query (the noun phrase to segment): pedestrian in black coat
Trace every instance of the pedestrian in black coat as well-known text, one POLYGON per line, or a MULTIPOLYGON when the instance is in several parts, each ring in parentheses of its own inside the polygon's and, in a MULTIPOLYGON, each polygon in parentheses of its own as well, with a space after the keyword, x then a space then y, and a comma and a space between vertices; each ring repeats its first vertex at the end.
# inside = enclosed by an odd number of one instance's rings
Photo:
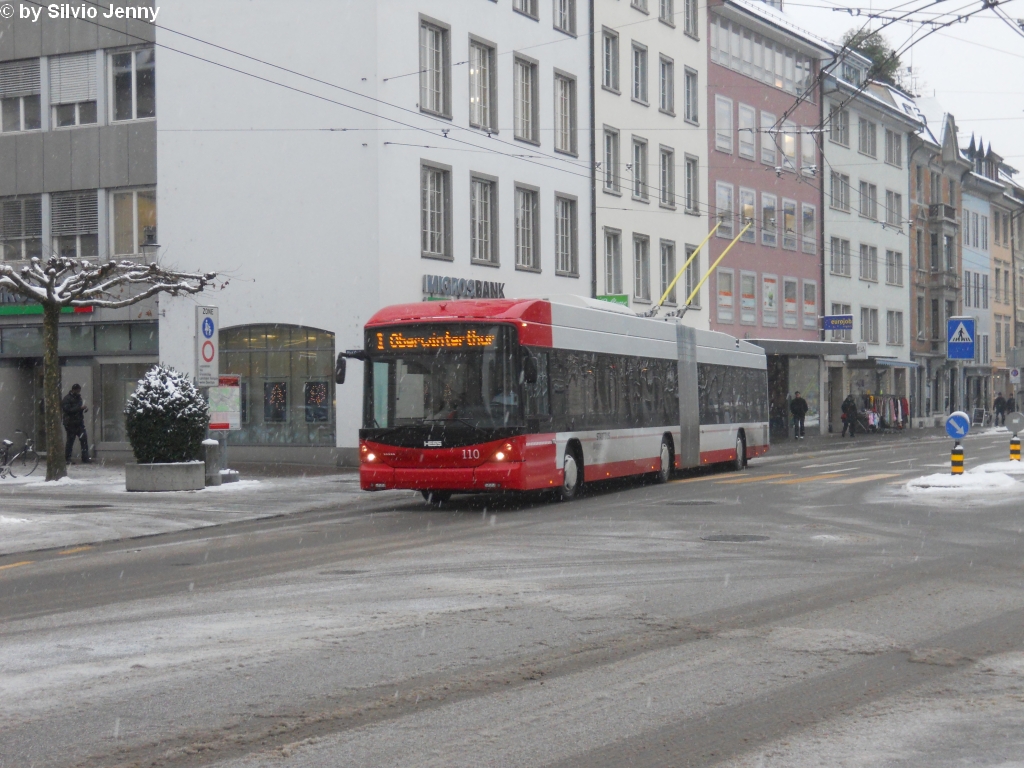
POLYGON ((804 427, 805 417, 808 410, 808 405, 805 399, 801 397, 800 392, 796 391, 790 405, 790 411, 793 418, 794 438, 799 439, 803 439, 805 435, 804 427))
POLYGON ((61 404, 63 425, 66 432, 65 458, 67 463, 71 461, 73 445, 76 438, 80 440, 82 463, 90 462, 84 414, 88 411, 88 407, 84 405, 80 385, 76 383, 72 386, 70 391, 63 399, 61 404))

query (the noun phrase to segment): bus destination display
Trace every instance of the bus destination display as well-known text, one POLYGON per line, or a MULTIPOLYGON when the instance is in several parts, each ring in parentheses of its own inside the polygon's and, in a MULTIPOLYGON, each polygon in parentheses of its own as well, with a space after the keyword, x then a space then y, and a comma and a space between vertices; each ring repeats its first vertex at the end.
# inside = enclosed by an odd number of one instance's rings
POLYGON ((376 332, 374 346, 377 351, 405 351, 451 349, 493 349, 497 347, 497 334, 485 333, 471 329, 447 330, 433 329, 420 331, 400 330, 376 332))

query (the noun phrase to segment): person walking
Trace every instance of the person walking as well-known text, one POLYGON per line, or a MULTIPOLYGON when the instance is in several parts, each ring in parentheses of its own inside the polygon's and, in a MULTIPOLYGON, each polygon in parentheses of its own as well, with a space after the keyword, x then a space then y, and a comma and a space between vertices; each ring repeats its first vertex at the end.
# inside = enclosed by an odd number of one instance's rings
POLYGON ((1006 401, 1005 412, 1011 414, 1016 412, 1017 408, 1015 398, 1012 392, 1009 396, 1006 401))
POLYGON ((850 437, 854 437, 856 422, 858 411, 854 397, 851 392, 846 398, 841 406, 844 422, 842 437, 846 436, 847 429, 849 429, 850 437))
POLYGON ((808 406, 806 400, 802 398, 799 391, 796 391, 790 405, 790 411, 793 417, 794 439, 803 439, 805 435, 804 425, 805 421, 805 417, 808 410, 808 406))
POLYGON ((1000 391, 996 397, 993 404, 995 412, 995 417, 994 426, 1005 425, 1006 406, 1007 402, 1000 391))
POLYGON ((73 445, 76 438, 80 440, 82 464, 90 463, 87 433, 85 427, 84 414, 88 411, 88 407, 84 405, 81 393, 81 385, 75 382, 68 393, 61 402, 63 423, 66 433, 65 458, 67 463, 71 463, 73 445))

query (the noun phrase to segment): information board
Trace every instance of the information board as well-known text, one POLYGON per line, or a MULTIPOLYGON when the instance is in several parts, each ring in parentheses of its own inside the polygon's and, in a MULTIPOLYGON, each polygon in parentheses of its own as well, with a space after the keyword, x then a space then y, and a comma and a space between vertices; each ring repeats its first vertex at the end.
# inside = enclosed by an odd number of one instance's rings
POLYGON ((196 306, 196 383, 198 387, 215 387, 219 385, 219 326, 218 309, 213 307, 196 306))
POLYGON ((228 431, 241 429, 241 383, 240 376, 219 376, 218 385, 209 388, 209 396, 210 422, 209 427, 210 431, 228 431))

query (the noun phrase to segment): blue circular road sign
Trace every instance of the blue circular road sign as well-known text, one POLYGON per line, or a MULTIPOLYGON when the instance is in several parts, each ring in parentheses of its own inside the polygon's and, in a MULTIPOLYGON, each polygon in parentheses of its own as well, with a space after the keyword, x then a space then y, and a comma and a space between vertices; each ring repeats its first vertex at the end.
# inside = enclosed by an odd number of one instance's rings
POLYGON ((969 416, 960 410, 949 415, 946 420, 946 430, 948 435, 954 439, 957 440, 967 435, 969 431, 971 422, 969 416))
POLYGON ((208 339, 212 337, 215 329, 213 320, 208 317, 203 320, 202 329, 204 336, 208 339))

